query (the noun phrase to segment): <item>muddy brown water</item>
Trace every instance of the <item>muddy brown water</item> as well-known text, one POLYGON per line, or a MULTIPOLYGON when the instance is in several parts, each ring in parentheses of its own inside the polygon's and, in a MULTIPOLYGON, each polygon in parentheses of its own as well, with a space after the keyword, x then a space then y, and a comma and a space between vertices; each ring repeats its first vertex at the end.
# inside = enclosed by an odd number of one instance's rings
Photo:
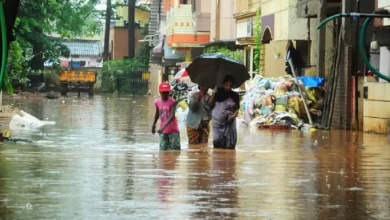
POLYGON ((187 146, 186 133, 182 130, 182 152, 160 152, 158 148, 158 136, 149 133, 154 114, 153 99, 146 97, 114 98, 110 96, 97 96, 92 98, 57 100, 6 100, 5 104, 13 103, 25 111, 43 119, 56 121, 58 125, 33 131, 13 132, 13 137, 31 139, 33 143, 11 143, 0 146, 0 219, 390 219, 390 146, 388 137, 359 133, 335 131, 302 132, 294 131, 258 131, 239 125, 239 142, 236 150, 215 150, 210 146, 187 146))

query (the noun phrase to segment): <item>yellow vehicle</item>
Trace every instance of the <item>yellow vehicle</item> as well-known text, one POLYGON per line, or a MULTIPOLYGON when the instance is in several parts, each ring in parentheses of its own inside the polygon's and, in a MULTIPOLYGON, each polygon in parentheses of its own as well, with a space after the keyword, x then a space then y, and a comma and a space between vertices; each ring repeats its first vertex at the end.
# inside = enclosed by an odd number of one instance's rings
POLYGON ((64 71, 60 73, 59 80, 61 84, 61 94, 62 96, 66 96, 69 91, 75 90, 79 93, 82 91, 87 91, 89 95, 89 96, 93 96, 94 92, 93 89, 96 82, 96 78, 97 74, 96 72, 88 71, 64 71))

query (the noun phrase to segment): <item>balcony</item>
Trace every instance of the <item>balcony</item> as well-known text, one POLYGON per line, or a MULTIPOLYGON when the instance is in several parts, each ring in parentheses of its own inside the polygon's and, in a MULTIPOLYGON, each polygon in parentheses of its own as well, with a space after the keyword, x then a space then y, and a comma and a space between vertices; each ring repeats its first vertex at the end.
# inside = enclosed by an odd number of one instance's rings
POLYGON ((182 4, 176 8, 170 8, 167 13, 167 43, 169 47, 202 47, 202 44, 209 42, 210 35, 209 32, 197 32, 194 26, 193 14, 192 9, 192 4, 182 4))

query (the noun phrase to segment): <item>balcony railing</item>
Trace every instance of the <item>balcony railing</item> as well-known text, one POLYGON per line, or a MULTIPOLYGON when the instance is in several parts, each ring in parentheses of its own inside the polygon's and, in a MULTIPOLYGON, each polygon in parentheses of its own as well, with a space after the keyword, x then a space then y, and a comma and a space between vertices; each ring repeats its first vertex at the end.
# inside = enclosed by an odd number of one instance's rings
POLYGON ((182 34, 194 34, 192 7, 192 5, 190 4, 182 4, 177 8, 170 8, 167 14, 167 35, 182 34))

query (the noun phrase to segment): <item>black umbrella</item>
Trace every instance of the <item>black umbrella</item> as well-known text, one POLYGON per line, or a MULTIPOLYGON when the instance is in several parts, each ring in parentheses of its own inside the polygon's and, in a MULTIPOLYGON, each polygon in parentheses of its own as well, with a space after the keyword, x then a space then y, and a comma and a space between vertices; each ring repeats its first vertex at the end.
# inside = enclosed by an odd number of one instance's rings
POLYGON ((210 88, 218 87, 223 85, 223 81, 228 74, 234 78, 234 89, 239 87, 247 80, 251 78, 245 66, 240 62, 228 56, 218 53, 213 53, 211 54, 204 54, 195 59, 186 69, 191 79, 191 81, 199 85, 206 86, 210 88))

